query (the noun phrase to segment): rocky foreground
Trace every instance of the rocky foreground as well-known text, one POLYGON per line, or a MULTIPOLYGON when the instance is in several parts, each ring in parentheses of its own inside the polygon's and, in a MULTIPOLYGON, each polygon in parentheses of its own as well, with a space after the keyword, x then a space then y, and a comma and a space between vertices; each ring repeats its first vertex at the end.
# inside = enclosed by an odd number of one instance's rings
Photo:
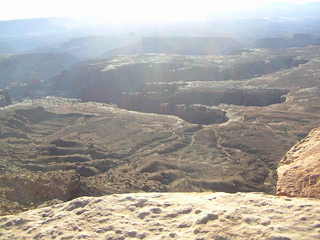
POLYGON ((63 240, 72 239, 94 239, 113 240, 136 239, 188 239, 199 240, 203 239, 226 240, 234 240, 239 239, 254 240, 305 240, 320 239, 320 200, 278 197, 256 193, 238 193, 234 194, 220 193, 142 193, 138 194, 123 194, 100 197, 82 197, 69 202, 59 204, 14 215, 0 217, 0 240, 55 239, 63 240))

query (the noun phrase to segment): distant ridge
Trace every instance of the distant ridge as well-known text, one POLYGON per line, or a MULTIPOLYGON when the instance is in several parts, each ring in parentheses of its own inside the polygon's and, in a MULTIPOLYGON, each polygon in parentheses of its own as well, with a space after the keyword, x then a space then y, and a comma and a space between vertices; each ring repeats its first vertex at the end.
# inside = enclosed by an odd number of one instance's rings
POLYGON ((121 48, 116 49, 108 52, 104 55, 106 57, 114 55, 132 54, 155 53, 182 54, 193 55, 227 54, 228 54, 234 51, 241 49, 241 44, 233 38, 223 37, 145 37, 140 41, 136 44, 121 48))

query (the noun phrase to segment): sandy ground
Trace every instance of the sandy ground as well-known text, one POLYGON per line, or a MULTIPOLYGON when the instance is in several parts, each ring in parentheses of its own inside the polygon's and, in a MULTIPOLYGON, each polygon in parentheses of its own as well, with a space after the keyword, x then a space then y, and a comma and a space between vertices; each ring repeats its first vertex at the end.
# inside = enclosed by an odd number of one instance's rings
POLYGON ((79 239, 94 239, 113 240, 136 239, 183 239, 204 240, 208 239, 221 240, 234 240, 238 239, 249 240, 303 240, 320 239, 320 200, 297 198, 278 197, 256 193, 239 193, 235 194, 219 193, 139 193, 135 194, 123 194, 100 197, 84 197, 49 207, 33 210, 19 214, 0 217, 0 240, 45 240, 56 239, 60 240, 79 239))

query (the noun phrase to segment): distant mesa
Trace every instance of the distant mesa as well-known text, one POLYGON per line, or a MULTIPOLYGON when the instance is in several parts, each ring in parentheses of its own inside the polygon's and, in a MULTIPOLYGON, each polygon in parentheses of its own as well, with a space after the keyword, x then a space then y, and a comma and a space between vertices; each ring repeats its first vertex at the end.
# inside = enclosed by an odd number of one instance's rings
POLYGON ((233 52, 242 48, 242 45, 236 40, 232 38, 224 37, 146 37, 137 43, 129 46, 112 50, 103 55, 105 57, 117 55, 135 54, 156 53, 177 54, 196 55, 211 55, 215 54, 219 55, 224 54, 229 54, 233 52))
POLYGON ((48 85, 47 81, 57 74, 66 69, 76 62, 77 62, 77 59, 71 55, 59 53, 55 54, 51 53, 27 53, 25 54, 16 54, 0 57, 0 70, 1 74, 0 79, 0 88, 7 88, 13 100, 18 99, 22 99, 27 97, 46 96, 46 88, 48 85))
POLYGON ((61 43, 52 44, 47 46, 38 48, 33 51, 43 53, 66 53, 76 57, 78 60, 83 61, 96 58, 100 58, 104 53, 112 50, 118 48, 131 44, 132 44, 137 40, 124 38, 125 37, 109 36, 90 35, 83 37, 75 37, 71 39, 61 43))
POLYGON ((0 90, 0 107, 4 107, 10 105, 12 102, 10 97, 8 91, 1 89, 0 90))
POLYGON ((129 110, 151 113, 169 114, 178 116, 187 121, 199 124, 207 124, 220 123, 227 120, 223 113, 211 107, 221 104, 230 104, 244 106, 266 106, 281 103, 285 100, 284 96, 289 91, 285 89, 253 87, 217 87, 211 88, 205 86, 217 82, 230 81, 237 79, 245 81, 249 78, 297 66, 306 62, 290 56, 278 56, 265 59, 263 54, 249 53, 253 55, 243 56, 239 59, 232 56, 193 56, 161 54, 124 55, 107 59, 95 60, 79 64, 51 79, 54 91, 63 96, 75 97, 85 101, 96 101, 116 104, 120 107, 129 110), (201 88, 192 82, 204 82, 201 88), (197 105, 205 105, 209 107, 194 107, 197 105))
POLYGON ((320 40, 315 38, 314 36, 310 34, 306 34, 298 33, 289 38, 277 37, 258 39, 255 43, 255 47, 258 48, 282 49, 286 48, 299 47, 304 47, 310 45, 320 45, 320 40))

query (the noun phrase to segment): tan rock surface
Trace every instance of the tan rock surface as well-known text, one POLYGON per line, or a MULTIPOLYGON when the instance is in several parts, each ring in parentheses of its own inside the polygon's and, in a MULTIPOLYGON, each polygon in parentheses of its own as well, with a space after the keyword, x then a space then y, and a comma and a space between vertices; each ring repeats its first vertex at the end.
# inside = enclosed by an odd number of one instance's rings
POLYGON ((304 240, 320 239, 320 201, 308 199, 291 199, 255 193, 239 193, 235 194, 219 193, 141 193, 137 194, 128 194, 112 195, 101 197, 84 197, 68 202, 26 212, 15 215, 11 215, 0 217, 0 239, 5 240, 42 240, 57 239, 61 240, 74 239, 101 239, 105 240, 144 239, 188 239, 243 240, 292 240, 297 239, 304 240))
POLYGON ((299 197, 311 197, 320 198, 320 127, 310 132, 310 134, 304 139, 293 147, 286 155, 282 160, 278 169, 277 195, 283 195, 299 197))

